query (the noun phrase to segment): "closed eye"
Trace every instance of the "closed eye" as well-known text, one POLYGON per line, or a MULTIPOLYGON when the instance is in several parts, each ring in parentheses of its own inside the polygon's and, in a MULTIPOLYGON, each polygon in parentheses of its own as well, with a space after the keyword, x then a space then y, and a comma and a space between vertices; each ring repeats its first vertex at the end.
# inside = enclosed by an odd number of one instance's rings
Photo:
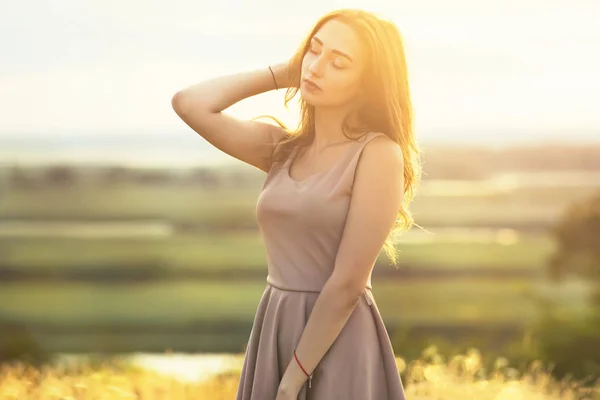
POLYGON ((339 59, 334 60, 333 65, 333 67, 339 70, 342 70, 346 68, 344 65, 344 62, 342 61, 338 58, 339 59))
POLYGON ((317 54, 319 53, 319 49, 314 44, 311 44, 310 48, 309 46, 309 52, 313 54, 317 54))
MULTIPOLYGON (((339 57, 337 57, 333 59, 332 65, 335 69, 340 70, 342 70, 346 68, 344 65, 344 61, 339 57)), ((312 54, 317 55, 320 53, 320 49, 316 48, 318 47, 318 42, 315 40, 313 40, 308 49, 308 52, 312 54)))

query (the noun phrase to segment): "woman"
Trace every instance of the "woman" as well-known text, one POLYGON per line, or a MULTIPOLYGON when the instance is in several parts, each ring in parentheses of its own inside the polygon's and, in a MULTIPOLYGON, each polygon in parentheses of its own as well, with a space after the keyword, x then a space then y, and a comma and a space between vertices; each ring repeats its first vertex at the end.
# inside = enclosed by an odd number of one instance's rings
POLYGON ((345 9, 331 12, 318 21, 294 57, 288 62, 258 70, 216 78, 181 90, 171 99, 174 110, 193 129, 220 150, 266 172, 267 176, 257 202, 257 220, 267 249, 268 269, 267 284, 259 304, 245 354, 236 400, 293 399, 313 400, 354 399, 367 400, 406 399, 391 343, 371 290, 371 271, 383 246, 394 265, 396 260, 392 233, 409 229, 414 223, 407 208, 420 177, 419 152, 412 130, 412 114, 405 58, 400 34, 394 24, 363 10, 345 9), (299 91, 301 96, 301 121, 296 131, 258 121, 242 121, 221 112, 246 97, 287 87, 286 105, 299 91))

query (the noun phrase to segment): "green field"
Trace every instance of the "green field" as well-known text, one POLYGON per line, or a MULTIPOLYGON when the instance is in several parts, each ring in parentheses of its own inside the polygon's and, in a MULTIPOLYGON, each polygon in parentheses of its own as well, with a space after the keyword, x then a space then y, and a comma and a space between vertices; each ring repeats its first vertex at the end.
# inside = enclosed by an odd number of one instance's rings
MULTIPOLYGON (((257 179, 255 188, 207 190, 192 184, 150 184, 114 183, 101 185, 91 179, 72 186, 49 186, 5 191, 0 198, 0 274, 10 272, 11 278, 0 283, 0 325, 9 321, 25 325, 46 348, 68 350, 107 348, 131 351, 139 347, 160 349, 174 343, 181 349, 237 349, 247 338, 254 314, 266 285, 267 267, 266 249, 256 225, 255 206, 262 182, 257 179), (203 333, 202 328, 236 322, 236 328, 224 333, 203 333), (78 281, 64 278, 77 272, 93 272, 78 281), (140 277, 123 279, 119 272, 138 272, 140 277), (92 326, 91 332, 78 333, 76 327, 92 326), (148 326, 164 327, 155 331, 143 331, 148 326), (133 331, 119 331, 124 327, 134 327, 133 331), (105 331, 93 331, 101 325, 105 331)), ((590 194, 594 187, 523 187, 518 190, 494 190, 479 181, 449 189, 441 182, 427 186, 411 208, 417 223, 434 234, 423 233, 416 227, 399 240, 399 268, 408 267, 410 271, 431 272, 430 277, 411 275, 390 266, 385 252, 381 251, 373 277, 373 292, 383 318, 389 326, 433 324, 527 325, 541 313, 536 299, 549 299, 569 312, 585 309, 589 289, 584 282, 572 281, 553 286, 545 278, 546 262, 554 247, 547 229, 571 202, 590 194), (477 273, 488 271, 498 276, 492 277, 477 273)))
MULTIPOLYGON (((147 324, 177 325, 207 321, 251 320, 266 285, 264 281, 244 282, 164 282, 133 285, 65 283, 61 284, 29 283, 0 284, 0 316, 28 324, 44 323, 125 325, 138 323, 147 324)), ((437 281, 422 280, 394 281, 373 279, 373 292, 381 313, 387 321, 396 323, 497 322, 516 323, 530 321, 536 314, 536 305, 532 296, 541 296, 549 298, 568 309, 579 309, 584 305, 586 292, 584 283, 576 282, 560 286, 555 286, 542 282, 528 282, 520 280, 506 280, 468 279, 437 281)))
MULTIPOLYGON (((255 207, 261 184, 257 182, 256 187, 251 189, 228 188, 208 190, 192 185, 148 185, 117 183, 106 186, 92 184, 62 187, 40 187, 33 190, 10 190, 0 198, 0 218, 14 216, 33 218, 71 218, 94 219, 164 218, 170 221, 216 227, 255 226, 255 207)), ((440 225, 468 226, 472 224, 547 224, 556 219, 568 203, 591 194, 595 187, 571 187, 567 188, 557 187, 524 188, 514 191, 478 196, 449 192, 432 195, 419 194, 411 208, 418 223, 427 228, 440 225)), ((477 181, 471 185, 477 186, 477 181)))
MULTIPOLYGON (((250 270, 267 273, 265 244, 257 231, 214 234, 178 234, 163 238, 133 238, 85 239, 48 237, 44 238, 0 238, 0 250, 3 264, 13 266, 23 270, 43 270, 47 267, 57 271, 86 268, 101 268, 111 266, 138 268, 160 268, 166 272, 176 273, 177 269, 196 269, 208 272, 227 269, 234 270, 250 270)), ((552 243, 546 235, 521 235, 514 243, 482 242, 458 242, 450 235, 438 235, 433 242, 408 242, 399 244, 399 266, 450 268, 508 268, 535 270, 543 270, 546 260, 552 249, 552 243)), ((382 250, 379 257, 381 264, 377 266, 375 273, 387 270, 393 273, 393 267, 385 265, 390 261, 382 250)))

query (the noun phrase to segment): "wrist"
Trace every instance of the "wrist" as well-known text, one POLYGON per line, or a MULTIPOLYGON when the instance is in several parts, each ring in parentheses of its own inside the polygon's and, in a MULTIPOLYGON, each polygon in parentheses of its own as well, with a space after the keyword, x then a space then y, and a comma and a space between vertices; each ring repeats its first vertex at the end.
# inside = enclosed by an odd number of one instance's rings
POLYGON ((280 63, 276 64, 269 65, 273 73, 276 84, 278 89, 287 88, 290 86, 290 81, 288 65, 287 63, 280 63))
POLYGON ((293 393, 298 393, 306 382, 308 378, 303 370, 299 366, 294 358, 292 358, 282 378, 281 383, 282 388, 288 392, 293 393))

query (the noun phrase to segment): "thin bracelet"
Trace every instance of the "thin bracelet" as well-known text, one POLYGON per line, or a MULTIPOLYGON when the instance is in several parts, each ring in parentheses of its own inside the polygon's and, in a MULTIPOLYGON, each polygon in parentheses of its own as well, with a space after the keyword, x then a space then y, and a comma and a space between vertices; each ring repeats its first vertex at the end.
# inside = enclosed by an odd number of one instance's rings
POLYGON ((294 356, 296 360, 300 367, 303 371, 308 377, 309 388, 311 388, 311 383, 313 375, 311 374, 309 375, 303 367, 297 357, 296 352, 294 349, 294 356))
POLYGON ((275 85, 275 89, 278 90, 278 86, 275 78, 275 75, 270 65, 269 67, 268 67, 270 71, 273 78, 274 83, 275 85))

